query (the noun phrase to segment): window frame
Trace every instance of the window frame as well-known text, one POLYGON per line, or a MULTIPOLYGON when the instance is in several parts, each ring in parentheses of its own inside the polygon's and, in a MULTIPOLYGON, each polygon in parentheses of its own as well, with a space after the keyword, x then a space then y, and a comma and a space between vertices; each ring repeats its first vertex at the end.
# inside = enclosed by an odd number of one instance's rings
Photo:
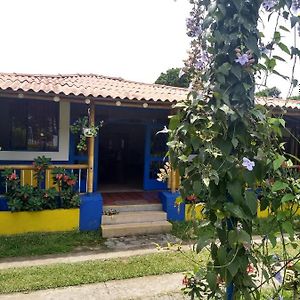
MULTIPOLYGON (((59 118, 58 141, 58 151, 34 151, 24 150, 20 151, 18 150, 4 151, 0 151, 0 160, 15 161, 31 161, 38 156, 42 156, 43 155, 57 161, 65 161, 69 160, 69 148, 70 132, 69 128, 70 120, 70 103, 65 101, 59 101, 59 118)), ((0 104, 1 107, 1 101, 0 104)))

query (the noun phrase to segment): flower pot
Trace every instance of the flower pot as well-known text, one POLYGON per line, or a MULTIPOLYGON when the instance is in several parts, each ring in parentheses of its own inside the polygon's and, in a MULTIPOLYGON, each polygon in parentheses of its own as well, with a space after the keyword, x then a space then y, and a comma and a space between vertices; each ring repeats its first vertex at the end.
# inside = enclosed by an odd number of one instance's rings
POLYGON ((83 133, 85 137, 93 137, 94 136, 93 129, 91 128, 83 128, 83 133))

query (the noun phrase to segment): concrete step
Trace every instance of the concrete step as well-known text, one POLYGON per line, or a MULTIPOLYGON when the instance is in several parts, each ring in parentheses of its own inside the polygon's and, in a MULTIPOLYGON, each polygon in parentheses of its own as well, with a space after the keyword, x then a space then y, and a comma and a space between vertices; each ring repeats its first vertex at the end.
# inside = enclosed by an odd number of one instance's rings
POLYGON ((104 215, 102 215, 102 225, 115 224, 119 224, 138 223, 149 222, 162 221, 166 221, 167 219, 167 215, 165 212, 161 211, 136 211, 134 212, 121 212, 118 214, 110 216, 104 215))
POLYGON ((110 209, 114 209, 118 211, 119 212, 124 212, 143 211, 162 211, 162 204, 160 203, 154 203, 152 204, 142 204, 124 205, 104 205, 103 207, 103 211, 110 209))
POLYGON ((166 233, 170 232, 172 228, 172 224, 167 221, 157 221, 153 222, 134 223, 122 224, 101 225, 102 231, 102 236, 105 238, 125 236, 136 235, 150 234, 161 233, 166 233))

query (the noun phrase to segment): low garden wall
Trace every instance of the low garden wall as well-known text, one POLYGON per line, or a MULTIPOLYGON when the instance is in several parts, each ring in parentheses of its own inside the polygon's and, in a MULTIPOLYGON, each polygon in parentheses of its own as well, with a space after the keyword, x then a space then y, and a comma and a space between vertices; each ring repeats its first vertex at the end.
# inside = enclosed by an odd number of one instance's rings
POLYGON ((97 230, 100 228, 101 222, 103 201, 100 193, 90 193, 92 194, 80 195, 80 208, 59 209, 36 211, 30 211, 10 212, 7 205, 5 197, 0 197, 0 235, 8 235, 33 232, 53 232, 78 230, 82 231, 97 230))
MULTIPOLYGON (((163 209, 167 214, 167 219, 170 221, 189 221, 195 219, 203 219, 203 215, 202 212, 204 208, 204 204, 198 203, 197 205, 182 203, 179 205, 176 204, 176 199, 181 196, 178 192, 172 193, 169 191, 164 191, 159 193, 159 197, 162 203, 163 209)), ((269 209, 261 210, 258 204, 257 213, 258 218, 265 218, 269 216, 269 209)), ((294 212, 296 215, 300 215, 300 208, 296 212, 294 208, 294 212)), ((288 205, 283 209, 292 209, 288 205)))

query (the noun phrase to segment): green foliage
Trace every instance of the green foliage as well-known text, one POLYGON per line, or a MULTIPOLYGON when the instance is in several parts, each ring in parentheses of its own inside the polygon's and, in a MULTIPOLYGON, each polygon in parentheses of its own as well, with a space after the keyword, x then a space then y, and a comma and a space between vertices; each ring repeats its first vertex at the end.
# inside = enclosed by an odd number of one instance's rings
MULTIPOLYGON (((181 179, 180 193, 183 199, 192 195, 204 202, 206 220, 199 226, 197 252, 210 248, 211 257, 203 275, 199 276, 198 283, 207 283, 205 291, 209 299, 225 298, 226 286, 233 283, 235 292, 235 299, 260 299, 259 290, 260 286, 247 270, 251 266, 257 269, 259 264, 263 272, 262 281, 269 281, 276 274, 271 271, 272 259, 265 255, 269 244, 264 242, 267 235, 274 247, 277 243, 275 233, 287 234, 292 242, 294 235, 293 217, 299 204, 299 178, 294 175, 290 160, 286 158, 282 144, 280 144, 285 123, 281 117, 273 118, 263 106, 254 106, 255 76, 263 71, 277 74, 276 68, 278 57, 262 53, 259 45, 262 35, 257 28, 262 1, 207 1, 191 1, 194 5, 192 15, 197 23, 197 32, 202 32, 192 41, 191 69, 195 76, 193 80, 194 88, 186 100, 177 104, 178 113, 170 119, 169 155, 172 166, 180 171, 181 179), (253 230, 258 220, 256 213, 259 197, 260 208, 269 208, 271 216, 263 236, 263 247, 253 242, 253 230), (288 204, 289 209, 283 209, 288 204)), ((289 48, 282 43, 279 27, 274 34, 271 46, 291 55, 289 48)), ((281 10, 289 14, 290 1, 280 1, 272 10, 281 10)))
POLYGON ((53 171, 54 181, 58 186, 58 190, 54 188, 45 189, 41 187, 45 179, 45 172, 49 165, 50 159, 46 158, 43 156, 34 160, 34 165, 35 177, 37 180, 37 187, 26 184, 22 185, 18 176, 12 169, 6 169, 1 174, 4 179, 7 186, 7 191, 5 194, 8 200, 8 205, 11 211, 37 211, 45 209, 68 208, 78 207, 80 203, 79 193, 74 190, 77 180, 76 176, 65 171, 59 168, 55 168, 53 171))
POLYGON ((182 87, 186 88, 189 86, 191 78, 191 76, 187 74, 183 74, 182 77, 180 73, 180 68, 170 68, 172 69, 168 69, 166 72, 162 72, 155 82, 155 84, 160 84, 169 86, 182 87))
POLYGON ((263 90, 256 93, 255 94, 256 96, 261 97, 273 97, 278 98, 280 96, 281 92, 278 88, 274 87, 270 88, 267 88, 263 90))
POLYGON ((79 135, 79 141, 77 145, 76 146, 78 150, 78 151, 83 152, 87 151, 87 138, 90 137, 96 137, 99 131, 100 127, 102 127, 103 123, 103 121, 101 121, 98 125, 94 126, 90 126, 88 116, 83 116, 85 117, 80 118, 73 123, 70 127, 71 133, 75 135, 79 135))
POLYGON ((44 156, 37 156, 39 157, 35 158, 33 164, 35 173, 34 174, 35 179, 36 177, 38 187, 41 188, 42 184, 42 183, 45 179, 45 173, 51 161, 51 159, 44 156))

